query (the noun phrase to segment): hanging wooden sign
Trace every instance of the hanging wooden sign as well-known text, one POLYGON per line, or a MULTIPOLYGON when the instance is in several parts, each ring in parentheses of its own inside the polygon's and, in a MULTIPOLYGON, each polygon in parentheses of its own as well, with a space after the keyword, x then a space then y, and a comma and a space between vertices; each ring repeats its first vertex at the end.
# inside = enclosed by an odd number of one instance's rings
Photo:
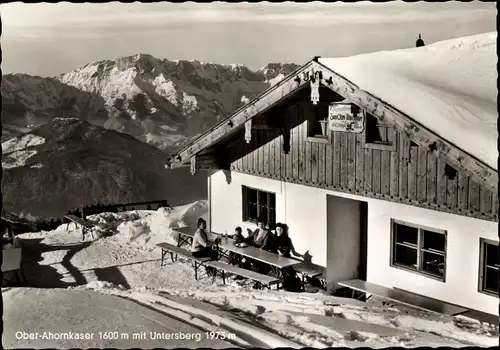
POLYGON ((328 122, 329 128, 333 131, 348 132, 355 133, 359 133, 363 132, 365 124, 365 120, 363 111, 356 106, 350 103, 333 103, 329 105, 328 116, 328 122))

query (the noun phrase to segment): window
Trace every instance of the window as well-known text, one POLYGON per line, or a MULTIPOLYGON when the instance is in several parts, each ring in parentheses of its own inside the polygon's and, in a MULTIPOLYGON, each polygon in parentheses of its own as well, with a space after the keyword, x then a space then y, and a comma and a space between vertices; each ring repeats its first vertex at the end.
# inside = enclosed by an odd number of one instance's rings
POLYGON ((392 223, 392 247, 391 266, 399 267, 437 278, 443 281, 445 280, 446 254, 446 232, 439 230, 421 227, 421 226, 393 220, 392 223))
POLYGON ((365 147, 370 148, 386 150, 395 150, 396 140, 396 134, 394 130, 391 126, 383 124, 376 118, 372 114, 366 113, 365 147))
POLYGON ((260 218, 264 219, 270 226, 274 226, 276 219, 275 212, 276 208, 275 199, 275 194, 244 186, 242 187, 243 197, 243 221, 247 221, 256 222, 260 218))
POLYGON ((320 141, 322 138, 325 142, 328 137, 328 105, 319 103, 321 104, 315 105, 311 105, 311 113, 307 123, 307 136, 309 141, 320 141))
POLYGON ((498 250, 498 242, 490 241, 491 240, 480 239, 481 248, 480 257, 481 257, 480 264, 481 269, 480 274, 480 281, 479 286, 481 292, 489 294, 499 296, 499 270, 500 264, 498 250))

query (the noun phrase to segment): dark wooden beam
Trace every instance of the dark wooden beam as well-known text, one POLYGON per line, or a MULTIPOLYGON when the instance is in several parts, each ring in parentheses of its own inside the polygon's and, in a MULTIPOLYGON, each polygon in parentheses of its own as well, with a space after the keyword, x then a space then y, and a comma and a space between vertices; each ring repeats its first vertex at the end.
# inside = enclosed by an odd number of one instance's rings
POLYGON ((189 162, 185 162, 177 164, 174 166, 166 164, 165 168, 169 169, 173 168, 190 167, 191 173, 195 174, 197 169, 222 169, 219 164, 220 164, 220 157, 215 153, 211 153, 207 154, 198 154, 193 156, 189 158, 189 162))
POLYGON ((350 102, 354 103, 386 124, 394 126, 398 130, 407 134, 410 139, 419 145, 424 147, 437 156, 441 156, 452 167, 463 172, 477 182, 483 185, 490 190, 496 193, 498 188, 498 172, 439 136, 435 133, 414 121, 407 115, 360 88, 345 78, 332 71, 327 67, 319 63, 313 62, 311 64, 313 71, 321 70, 323 74, 322 84, 345 98, 350 102))
POLYGON ((255 171, 239 169, 232 169, 234 171, 255 176, 283 181, 300 185, 318 188, 351 194, 357 196, 383 200, 395 203, 399 203, 423 208, 438 211, 485 220, 495 222, 499 221, 497 217, 490 213, 484 214, 477 210, 463 210, 456 208, 449 208, 445 205, 440 205, 411 199, 376 193, 371 190, 367 191, 360 189, 347 188, 339 185, 320 184, 305 180, 293 178, 288 178, 285 180, 281 175, 271 176, 255 171))
POLYGON ((252 130, 278 130, 282 128, 276 127, 275 127, 268 125, 264 124, 260 124, 258 125, 254 125, 252 126, 252 130))

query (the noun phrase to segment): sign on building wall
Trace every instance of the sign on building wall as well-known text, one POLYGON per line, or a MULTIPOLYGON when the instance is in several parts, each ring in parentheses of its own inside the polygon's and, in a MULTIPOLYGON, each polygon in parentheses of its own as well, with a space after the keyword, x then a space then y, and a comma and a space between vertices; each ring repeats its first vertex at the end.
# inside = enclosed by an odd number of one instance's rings
POLYGON ((356 106, 350 103, 332 103, 329 107, 328 120, 329 128, 333 131, 348 132, 355 133, 359 133, 363 132, 365 123, 364 120, 364 113, 356 106))

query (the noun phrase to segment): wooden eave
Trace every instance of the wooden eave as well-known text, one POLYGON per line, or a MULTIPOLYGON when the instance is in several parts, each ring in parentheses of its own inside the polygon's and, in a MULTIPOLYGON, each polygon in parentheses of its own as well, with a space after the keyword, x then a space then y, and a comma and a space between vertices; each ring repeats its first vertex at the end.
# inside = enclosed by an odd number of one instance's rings
POLYGON ((321 71, 321 84, 363 109, 385 123, 406 134, 410 140, 434 153, 437 157, 441 157, 449 165, 468 176, 475 182, 496 193, 498 189, 498 172, 415 121, 409 116, 375 96, 361 89, 355 84, 344 77, 318 62, 313 60, 298 69, 274 86, 270 88, 217 125, 210 129, 169 158, 167 167, 178 167, 188 162, 191 158, 205 149, 214 145, 234 132, 247 121, 271 108, 277 104, 284 98, 309 83, 309 79, 303 79, 303 75, 308 73, 312 76, 321 71))
POLYGON ((304 79, 296 80, 296 77, 308 72, 311 68, 312 60, 305 65, 297 69, 287 77, 268 89, 251 101, 237 110, 231 115, 185 146, 175 154, 168 158, 166 168, 174 168, 182 166, 191 160, 189 159, 205 149, 212 146, 236 131, 252 118, 268 110, 277 104, 285 97, 307 85, 309 81, 304 79))

